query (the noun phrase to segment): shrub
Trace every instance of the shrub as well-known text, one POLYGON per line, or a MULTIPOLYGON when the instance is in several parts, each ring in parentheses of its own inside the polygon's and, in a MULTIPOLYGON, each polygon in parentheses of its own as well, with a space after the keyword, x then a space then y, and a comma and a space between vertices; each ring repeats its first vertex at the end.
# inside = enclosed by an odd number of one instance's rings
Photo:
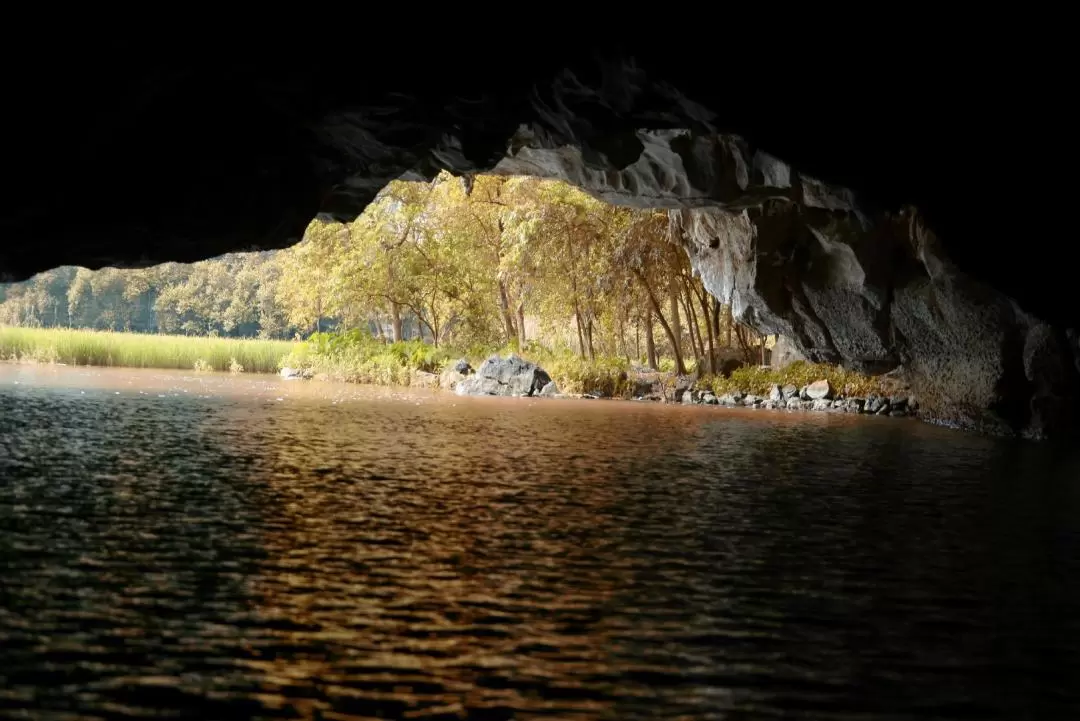
POLYGON ((415 370, 438 374, 453 356, 448 350, 416 340, 385 344, 360 329, 339 333, 315 333, 285 358, 282 365, 302 368, 352 382, 386 385, 410 385, 415 370))

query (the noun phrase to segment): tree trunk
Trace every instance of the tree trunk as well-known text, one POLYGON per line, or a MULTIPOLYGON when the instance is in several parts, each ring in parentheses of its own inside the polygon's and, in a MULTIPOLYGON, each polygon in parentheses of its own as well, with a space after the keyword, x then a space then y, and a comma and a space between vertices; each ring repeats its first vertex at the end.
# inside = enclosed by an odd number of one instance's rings
POLYGON ((719 346, 721 332, 720 331, 720 323, 721 305, 718 299, 709 294, 709 305, 711 312, 709 315, 712 326, 712 333, 716 341, 719 346))
MULTIPOLYGON (((697 358, 704 362, 706 356, 706 346, 692 298, 687 297, 687 304, 688 313, 690 317, 688 322, 693 326, 696 347, 697 358)), ((703 371, 705 368, 699 367, 698 371, 703 371)))
POLYGON ((504 323, 504 329, 505 341, 508 345, 516 338, 517 334, 514 324, 509 304, 509 297, 505 281, 499 278, 498 283, 500 312, 504 323))
POLYGON ((390 301, 390 322, 393 335, 390 339, 397 344, 402 341, 402 307, 394 301, 390 301))
POLYGON ((618 327, 618 343, 621 347, 621 352, 617 349, 626 359, 629 365, 631 361, 631 356, 625 336, 625 332, 626 318, 624 309, 617 309, 616 316, 618 327))
POLYGON ((639 363, 641 359, 640 326, 640 314, 635 316, 634 332, 635 330, 635 357, 639 363))
POLYGON ((645 320, 646 349, 647 355, 647 362, 650 369, 654 371, 658 371, 658 362, 653 331, 653 319, 651 307, 646 309, 645 320))
POLYGON ((595 361, 595 353, 593 335, 594 322, 591 315, 586 323, 586 335, 590 360, 595 361))
MULTIPOLYGON (((682 357, 680 345, 675 335, 672 327, 667 321, 663 315, 660 305, 652 288, 643 274, 639 271, 635 269, 633 271, 645 288, 653 310, 672 345, 676 363, 676 371, 678 375, 686 375, 687 371, 682 357)), ((677 302, 672 305, 677 312, 677 302)))
POLYGON ((708 349, 709 371, 711 375, 717 375, 717 370, 715 340, 713 324, 712 320, 713 316, 710 310, 710 305, 707 293, 699 296, 699 301, 701 306, 701 310, 706 321, 705 324, 707 333, 708 349))
MULTIPOLYGON (((682 327, 679 309, 679 295, 676 276, 672 275, 669 279, 668 289, 669 293, 671 320, 671 326, 669 334, 669 339, 673 344, 673 352, 678 360, 682 358, 681 340, 682 338, 682 327)), ((662 320, 662 325, 667 326, 666 321, 662 320)), ((679 374, 685 374, 685 370, 681 370, 679 374)), ((662 317, 657 307, 658 316, 662 317)))
POLYGON ((704 359, 704 345, 701 339, 700 332, 689 289, 684 287, 680 296, 685 314, 686 321, 691 342, 692 349, 697 359, 704 359))
POLYGON ((577 333, 579 344, 579 353, 583 361, 586 357, 584 338, 582 324, 581 312, 576 303, 574 310, 576 323, 577 333))
POLYGON ((725 318, 724 318, 726 326, 726 345, 728 348, 732 347, 732 334, 734 325, 731 304, 726 302, 723 309, 725 318))
POLYGON ((517 310, 517 324, 519 349, 524 349, 526 344, 525 316, 524 307, 524 300, 521 300, 518 305, 517 310))
POLYGON ((751 347, 749 335, 749 329, 740 325, 736 330, 735 335, 741 347, 744 359, 746 363, 750 364, 754 363, 755 349, 751 347))

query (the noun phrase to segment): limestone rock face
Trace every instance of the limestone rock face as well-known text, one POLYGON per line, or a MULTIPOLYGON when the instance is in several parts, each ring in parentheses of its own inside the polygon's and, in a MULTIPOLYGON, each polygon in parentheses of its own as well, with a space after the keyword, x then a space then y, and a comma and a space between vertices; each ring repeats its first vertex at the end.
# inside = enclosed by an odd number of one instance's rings
POLYGON ((838 363, 863 372, 879 373, 900 369, 922 404, 922 415, 985 431, 1042 436, 1073 424, 1078 384, 1077 367, 1065 333, 1024 311, 1017 302, 958 270, 915 210, 870 216, 847 202, 845 193, 824 194, 820 184, 813 184, 814 194, 804 196, 801 203, 772 201, 736 212, 712 209, 673 212, 692 262, 712 294, 731 301, 735 317, 764 331, 785 335, 812 362, 838 363))

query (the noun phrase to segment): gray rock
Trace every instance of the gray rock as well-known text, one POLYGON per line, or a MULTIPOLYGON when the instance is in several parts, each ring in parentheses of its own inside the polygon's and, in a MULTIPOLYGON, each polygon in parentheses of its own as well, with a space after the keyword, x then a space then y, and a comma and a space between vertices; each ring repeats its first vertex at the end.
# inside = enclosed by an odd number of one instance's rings
POLYGON ((741 399, 741 396, 736 394, 729 393, 720 396, 718 399, 719 404, 726 406, 734 406, 738 405, 741 399))
POLYGON ((288 380, 302 379, 306 377, 303 369, 287 367, 281 367, 279 374, 281 378, 288 380))
POLYGON ((742 398, 742 404, 747 407, 751 407, 756 406, 761 404, 765 399, 760 396, 749 394, 742 398))
POLYGON ((683 404, 692 404, 696 402, 694 391, 688 388, 683 391, 681 395, 680 400, 683 404))
POLYGON ((789 384, 784 386, 781 390, 783 395, 784 400, 788 400, 795 397, 799 396, 799 389, 793 385, 789 384))
POLYGON ((701 402, 705 404, 712 405, 717 405, 719 402, 717 397, 711 391, 707 391, 701 394, 701 402))
POLYGON ((894 396, 889 399, 889 406, 891 411, 902 410, 906 410, 907 406, 907 397, 894 396))
POLYGON ((466 359, 463 358, 456 361, 451 367, 456 373, 463 375, 468 375, 474 372, 474 370, 471 365, 466 359))
POLYGON ((833 389, 827 380, 822 379, 809 384, 806 388, 806 395, 812 400, 831 399, 833 394, 833 389))
POLYGON ((833 409, 833 402, 827 399, 821 398, 811 401, 812 405, 811 409, 815 411, 827 411, 833 409))
POLYGON ((550 381, 543 386, 538 395, 541 397, 550 398, 557 397, 560 395, 556 384, 554 381, 550 381))
POLYGON ((770 390, 769 396, 769 400, 775 403, 785 398, 785 396, 779 385, 773 384, 770 390))
POLYGON ((509 391, 509 386, 499 383, 497 379, 477 375, 466 376, 454 386, 454 392, 458 395, 481 396, 485 395, 498 396, 504 396, 517 395, 509 391))
POLYGON ((459 395, 532 396, 541 391, 551 380, 550 376, 535 364, 514 355, 503 358, 492 356, 485 360, 476 373, 457 382, 454 391, 459 395))
POLYGON ((904 410, 891 410, 888 415, 892 417, 902 417, 907 416, 907 412, 904 410))

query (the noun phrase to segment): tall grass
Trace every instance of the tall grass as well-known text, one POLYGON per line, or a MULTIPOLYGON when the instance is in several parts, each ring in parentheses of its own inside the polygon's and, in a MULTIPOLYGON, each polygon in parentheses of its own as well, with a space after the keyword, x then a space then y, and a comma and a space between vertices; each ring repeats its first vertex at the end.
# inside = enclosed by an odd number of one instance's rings
POLYGON ((50 362, 77 365, 129 367, 267 373, 277 372, 283 359, 293 349, 294 343, 287 341, 209 337, 157 335, 84 330, 23 328, 0 326, 0 359, 28 362, 50 362))

